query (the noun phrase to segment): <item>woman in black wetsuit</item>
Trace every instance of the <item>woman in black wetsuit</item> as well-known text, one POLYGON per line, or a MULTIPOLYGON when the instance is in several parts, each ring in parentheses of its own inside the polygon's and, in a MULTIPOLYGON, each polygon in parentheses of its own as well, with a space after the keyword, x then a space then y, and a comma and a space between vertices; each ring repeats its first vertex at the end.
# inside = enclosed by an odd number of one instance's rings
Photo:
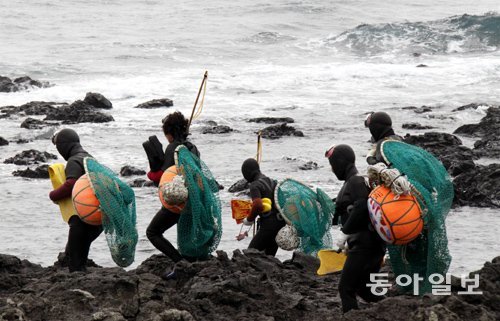
MULTIPOLYGON (((61 156, 67 161, 65 169, 66 182, 58 188, 50 192, 49 197, 53 202, 57 202, 66 198, 71 198, 73 188, 78 178, 85 174, 84 161, 84 157, 91 157, 91 155, 82 148, 78 134, 72 129, 67 128, 61 130, 54 135, 52 140, 61 156)), ((66 256, 68 259, 69 272, 85 271, 88 256, 91 243, 101 234, 103 230, 102 225, 91 225, 83 222, 75 212, 68 220, 69 230, 68 239, 65 251, 66 256)))
POLYGON ((241 171, 244 177, 250 184, 250 192, 252 200, 252 207, 250 215, 245 219, 243 223, 250 226, 253 224, 257 216, 260 216, 258 225, 259 227, 257 232, 250 243, 248 247, 263 251, 268 255, 274 256, 277 252, 278 248, 275 238, 280 229, 286 225, 285 221, 278 216, 278 211, 275 205, 274 198, 274 192, 277 182, 262 174, 258 163, 255 159, 251 158, 244 161, 241 171), (272 202, 272 206, 271 211, 267 213, 263 213, 264 206, 262 200, 264 198, 269 198, 272 202))
MULTIPOLYGON (((169 143, 164 154, 162 163, 156 171, 150 171, 147 175, 157 186, 164 171, 175 164, 174 154, 176 148, 180 145, 184 145, 195 155, 199 158, 199 152, 194 144, 187 140, 188 132, 188 120, 179 112, 174 112, 163 119, 163 131, 169 143)), ((166 255, 176 263, 185 258, 179 252, 162 234, 177 223, 180 215, 172 212, 162 206, 153 219, 147 228, 146 233, 147 237, 156 248, 166 255)), ((174 270, 168 270, 162 277, 166 279, 176 278, 174 270)))
POLYGON ((387 113, 383 112, 375 112, 370 114, 365 121, 365 127, 368 127, 372 136, 371 139, 373 145, 366 158, 366 160, 369 165, 373 165, 380 162, 385 162, 382 155, 380 150, 381 146, 381 143, 387 140, 393 140, 402 141, 402 137, 396 135, 393 129, 392 125, 392 121, 390 117, 387 113))
POLYGON ((344 314, 352 309, 358 309, 356 294, 368 302, 375 302, 384 298, 373 294, 367 285, 370 281, 370 274, 379 272, 386 249, 385 243, 373 228, 370 221, 367 202, 370 190, 363 177, 359 175, 355 163, 355 153, 349 145, 338 145, 329 149, 325 155, 328 159, 332 169, 337 178, 344 183, 336 199, 336 211, 335 216, 340 218, 342 226, 341 231, 347 235, 347 258, 343 268, 339 285, 339 291, 342 303, 342 307, 344 314))

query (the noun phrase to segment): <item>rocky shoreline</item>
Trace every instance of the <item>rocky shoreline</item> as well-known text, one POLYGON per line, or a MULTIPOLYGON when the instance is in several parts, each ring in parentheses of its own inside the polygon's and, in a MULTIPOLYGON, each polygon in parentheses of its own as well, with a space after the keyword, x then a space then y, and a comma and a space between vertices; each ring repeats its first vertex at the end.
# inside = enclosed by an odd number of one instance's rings
MULTIPOLYGON (((103 268, 91 265, 86 273, 69 274, 62 260, 47 268, 7 255, 0 255, 0 320, 97 320, 102 321, 185 320, 364 320, 500 320, 500 256, 489 262, 479 271, 481 295, 457 295, 461 284, 454 282, 452 296, 432 296, 414 297, 391 291, 388 298, 376 304, 361 304, 361 310, 351 312, 342 317, 337 290, 339 275, 320 277, 315 274, 318 264, 316 259, 296 252, 292 260, 283 262, 253 251, 241 252, 237 250, 230 259, 225 252, 217 252, 217 256, 205 262, 182 263, 177 266, 179 278, 174 281, 163 281, 159 275, 174 263, 164 256, 155 255, 146 260, 136 270, 126 271, 120 268, 103 268)), ((500 154, 500 107, 490 105, 480 123, 461 126, 454 133, 432 132, 404 136, 406 142, 422 147, 440 159, 452 177, 455 189, 454 206, 500 207, 500 163, 484 165, 477 163, 480 158, 498 159, 500 154), (456 134, 476 139, 473 148, 467 148, 456 134)), ((112 108, 112 103, 100 94, 88 93, 85 98, 70 104, 47 102, 32 102, 19 106, 0 107, 0 118, 20 119, 20 127, 36 129, 70 123, 114 121, 111 116, 99 110, 112 108), (43 120, 30 116, 46 116, 43 120)), ((27 150, 15 155, 7 155, 0 161, 24 167, 14 171, 12 175, 33 178, 48 178, 47 165, 56 156, 43 151, 27 150)), ((275 139, 287 136, 305 136, 289 124, 294 123, 292 118, 261 118, 247 121, 263 124, 263 138, 275 139)), ((151 186, 150 182, 136 176, 144 176, 143 169, 126 166, 119 173, 124 177, 133 176, 132 185, 138 187, 151 186)), ((228 126, 208 123, 202 131, 207 134, 224 134, 233 131, 228 126)), ((230 187, 228 192, 245 193, 249 186, 243 179, 230 187)), ((166 100, 147 102, 143 108, 169 107, 170 102, 166 100)), ((306 163, 296 166, 301 170, 315 170, 319 165, 305 159, 306 163)), ((402 127, 414 130, 427 130, 429 126, 411 123, 402 127)), ((410 108, 417 113, 432 113, 432 107, 410 108)), ((475 103, 458 108, 454 112, 481 106, 475 103)), ((52 128, 39 138, 50 139, 52 128)), ((12 143, 0 137, 0 146, 12 143)), ((291 162, 303 162, 297 159, 287 159, 291 162)))
POLYGON ((486 263, 482 269, 470 275, 479 274, 481 295, 461 295, 456 292, 463 290, 459 278, 452 282, 452 295, 426 295, 422 296, 400 295, 392 288, 386 299, 374 304, 361 303, 361 309, 342 316, 337 290, 340 274, 317 276, 315 272, 318 266, 317 259, 298 253, 290 260, 283 262, 253 250, 235 250, 231 259, 225 252, 218 251, 216 256, 206 261, 193 263, 181 262, 176 265, 178 276, 177 280, 163 281, 160 276, 164 269, 174 264, 163 255, 154 255, 145 261, 135 270, 126 271, 120 268, 102 268, 91 264, 86 272, 69 273, 61 260, 45 268, 13 256, 0 254, 0 320, 26 320, 41 321, 66 320, 120 321, 243 320, 357 320, 498 320, 500 316, 499 300, 500 296, 500 256, 486 263))
MULTIPOLYGON (((441 161, 452 177, 455 189, 454 206, 500 207, 500 163, 485 165, 475 164, 479 158, 487 158, 496 159, 500 158, 500 106, 489 106, 485 115, 478 124, 466 124, 456 129, 453 134, 440 132, 429 132, 419 135, 406 135, 403 141, 421 147, 433 154, 441 161), (464 146, 461 139, 454 134, 459 134, 477 139, 473 149, 464 146)), ((48 126, 85 122, 104 122, 113 121, 113 117, 98 110, 112 108, 112 103, 99 93, 87 93, 85 100, 78 100, 69 105, 50 102, 31 102, 17 107, 13 106, 0 107, 0 118, 19 116, 46 115, 42 121, 29 117, 23 120, 20 127, 31 128, 41 128, 48 126)), ((292 118, 277 118, 267 117, 263 118, 248 119, 249 122, 273 124, 260 130, 263 138, 270 139, 276 139, 288 136, 304 136, 303 132, 287 124, 295 122, 292 118)), ((44 162, 27 160, 24 154, 35 153, 43 155, 44 151, 24 151, 4 161, 19 165, 23 164, 30 165, 43 163, 34 170, 30 168, 14 171, 12 175, 33 178, 48 178, 44 162)), ((203 134, 220 134, 229 133, 234 130, 227 126, 211 122, 201 129, 203 134)), ((145 105, 168 106, 173 103, 168 98, 144 103, 145 105)), ((318 168, 317 162, 309 161, 297 167, 301 170, 313 170, 318 168)), ((418 108, 413 106, 402 108, 413 110, 417 113, 428 113, 432 111, 431 107, 423 106, 418 108)), ((240 192, 246 189, 245 182, 239 182, 229 189, 230 192, 240 192)), ((456 112, 468 109, 477 109, 481 104, 470 104, 455 109, 451 112, 456 112)), ((413 122, 410 127, 403 123, 403 128, 410 128, 417 129, 427 127, 413 122)), ((134 181, 130 183, 133 187, 151 186, 141 181, 134 181)), ((0 146, 10 144, 5 138, 0 137, 0 146)), ((42 135, 41 139, 50 139, 51 129, 47 135, 42 135)), ((122 176, 141 175, 127 173, 122 176)))

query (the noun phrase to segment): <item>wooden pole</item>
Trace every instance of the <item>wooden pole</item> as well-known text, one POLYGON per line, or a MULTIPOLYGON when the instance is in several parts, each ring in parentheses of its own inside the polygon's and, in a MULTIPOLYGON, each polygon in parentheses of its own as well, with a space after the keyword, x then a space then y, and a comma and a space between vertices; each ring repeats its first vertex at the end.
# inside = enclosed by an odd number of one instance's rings
POLYGON ((193 119, 193 118, 197 105, 202 89, 205 82, 208 76, 208 71, 205 71, 204 76, 202 81, 196 98, 189 121, 188 126, 188 132, 193 119))

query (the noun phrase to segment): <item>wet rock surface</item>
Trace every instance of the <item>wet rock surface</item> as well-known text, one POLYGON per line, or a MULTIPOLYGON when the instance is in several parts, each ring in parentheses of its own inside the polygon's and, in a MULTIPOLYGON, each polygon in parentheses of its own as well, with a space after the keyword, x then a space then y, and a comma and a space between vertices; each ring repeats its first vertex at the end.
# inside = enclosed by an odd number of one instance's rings
POLYGON ((56 155, 47 152, 43 152, 36 150, 32 149, 30 150, 26 150, 12 157, 5 159, 4 163, 8 164, 23 165, 31 165, 35 164, 44 163, 51 159, 57 159, 56 155))
POLYGON ((171 107, 173 106, 173 102, 171 99, 165 98, 163 99, 156 99, 143 103, 140 104, 134 107, 135 108, 147 109, 158 108, 167 107, 171 107))
POLYGON ((142 178, 138 178, 128 183, 129 186, 132 187, 138 188, 147 187, 155 187, 154 182, 150 180, 147 180, 142 178))
POLYGON ((402 126, 403 129, 423 130, 428 129, 432 129, 435 127, 422 125, 419 123, 404 123, 402 126))
POLYGON ((480 140, 476 141, 474 145, 474 152, 478 157, 500 158, 500 107, 488 107, 486 114, 478 124, 467 124, 462 126, 455 130, 454 134, 458 134, 480 138, 480 140))
POLYGON ((291 136, 304 137, 304 135, 302 131, 297 130, 292 126, 290 126, 285 123, 282 124, 274 125, 264 128, 261 132, 263 138, 273 139, 277 139, 282 137, 285 136, 291 136))
POLYGON ((146 260, 136 270, 126 271, 120 268, 89 267, 87 272, 69 273, 58 264, 46 268, 6 255, 0 255, 0 314, 4 318, 8 316, 20 316, 22 320, 129 320, 133 321, 158 320, 308 320, 316 321, 339 320, 498 320, 500 313, 497 299, 500 294, 500 257, 486 263, 480 271, 472 273, 479 275, 481 295, 459 295, 454 287, 451 296, 426 295, 422 297, 394 294, 376 304, 360 303, 360 309, 351 311, 342 317, 337 289, 340 275, 334 274, 320 277, 315 274, 318 264, 317 259, 296 252, 291 260, 283 262, 253 250, 242 251, 236 250, 230 260, 225 252, 219 251, 216 256, 206 261, 190 263, 183 261, 176 264, 177 280, 163 281, 160 276, 165 270, 173 267, 173 262, 163 255, 155 255, 146 260))
POLYGON ((86 122, 99 123, 109 122, 114 120, 112 116, 99 111, 93 106, 81 100, 78 100, 68 106, 63 106, 49 112, 44 120, 55 120, 62 121, 63 124, 84 123, 86 122))
POLYGON ((298 167, 301 170, 317 170, 319 167, 317 163, 312 161, 309 161, 303 164, 298 167))
POLYGON ((487 166, 478 165, 470 171, 457 176, 454 180, 455 192, 455 198, 457 199, 458 205, 464 206, 495 207, 500 208, 500 164, 491 164, 487 166))
POLYGON ((112 103, 105 97, 101 94, 100 93, 96 93, 88 92, 83 101, 97 108, 106 109, 111 109, 112 107, 112 103))
POLYGON ((57 106, 67 106, 67 104, 63 104, 52 102, 32 101, 17 107, 15 106, 8 106, 0 107, 0 118, 4 118, 9 117, 12 115, 30 116, 37 115, 46 115, 51 112, 57 110, 57 106))
POLYGON ((35 170, 28 168, 24 170, 17 170, 12 173, 13 176, 23 177, 28 178, 43 179, 47 179, 49 178, 48 167, 50 165, 45 164, 45 165, 38 166, 35 170))
POLYGON ((38 88, 49 87, 50 85, 48 82, 40 81, 32 79, 27 76, 20 77, 13 79, 4 76, 0 76, 0 92, 15 92, 27 90, 34 88, 38 88))
POLYGON ((229 187, 228 192, 233 193, 241 192, 249 189, 249 183, 248 181, 244 179, 241 179, 239 180, 229 187))
POLYGON ((486 104, 482 104, 473 103, 465 105, 459 107, 452 110, 452 112, 462 111, 470 109, 472 109, 476 110, 478 107, 483 106, 487 106, 486 104))
POLYGON ((59 125, 53 123, 47 122, 33 118, 29 117, 23 121, 20 126, 21 128, 30 129, 41 129, 45 127, 50 126, 59 125))
POLYGON ((294 165, 300 170, 316 170, 320 168, 320 166, 315 162, 311 160, 305 160, 299 157, 289 157, 287 156, 282 158, 284 160, 289 163, 293 163, 297 164, 298 162, 298 165, 294 165))
POLYGON ((140 175, 145 175, 146 173, 147 172, 143 170, 135 167, 133 166, 125 165, 127 166, 122 167, 120 171, 120 175, 125 177, 129 176, 140 175))
POLYGON ((9 145, 9 144, 8 140, 7 140, 2 137, 0 137, 0 146, 4 146, 9 145))
POLYGON ((431 112, 433 108, 428 106, 423 106, 419 107, 413 106, 405 106, 407 107, 402 107, 403 110, 413 110, 415 113, 420 114, 424 113, 431 112))
POLYGON ((253 118, 248 120, 248 122, 263 123, 268 124, 287 123, 294 123, 294 119, 289 117, 260 117, 256 118, 253 118))
POLYGON ((232 132, 234 130, 230 127, 225 125, 216 125, 214 126, 207 126, 202 129, 202 134, 223 134, 232 132))

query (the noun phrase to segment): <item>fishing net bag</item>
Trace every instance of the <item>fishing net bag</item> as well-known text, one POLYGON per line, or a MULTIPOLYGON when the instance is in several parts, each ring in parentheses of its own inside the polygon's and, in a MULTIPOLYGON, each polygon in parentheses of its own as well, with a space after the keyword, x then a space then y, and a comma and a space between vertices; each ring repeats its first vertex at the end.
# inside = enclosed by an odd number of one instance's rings
POLYGON ((204 162, 188 150, 183 144, 176 148, 175 156, 175 160, 177 168, 177 172, 183 176, 185 185, 188 191, 188 197, 184 207, 180 213, 180 217, 177 226, 177 240, 179 251, 182 255, 195 258, 207 258, 211 252, 215 251, 220 241, 222 233, 221 208, 218 185, 211 172, 204 162))
POLYGON ((330 229, 335 208, 334 204, 328 196, 319 188, 314 192, 312 189, 300 182, 292 179, 286 179, 277 185, 275 192, 275 200, 277 209, 287 224, 293 226, 300 241, 299 250, 307 254, 315 256, 318 251, 325 248, 330 248, 332 244, 330 229))
POLYGON ((135 194, 131 187, 119 179, 113 171, 92 158, 84 158, 85 170, 88 176, 92 189, 100 204, 100 209, 102 213, 102 223, 108 246, 110 250, 113 261, 120 267, 127 267, 133 263, 135 255, 135 250, 138 239, 138 235, 136 227, 136 215, 135 194))
MULTIPOLYGON (((419 284, 419 294, 430 292, 432 285, 429 281, 429 275, 436 273, 444 275, 448 270, 451 259, 448 249, 448 243, 446 231, 445 220, 451 206, 454 195, 453 185, 450 177, 441 162, 428 152, 416 146, 399 141, 384 141, 381 146, 382 156, 390 168, 396 168, 408 179, 412 186, 412 192, 416 197, 423 212, 424 227, 421 234, 413 241, 405 245, 389 245, 388 249, 392 268, 396 276, 404 274, 412 276, 417 274, 424 279, 419 284)), ((413 290, 414 283, 402 288, 407 291, 413 290)))

